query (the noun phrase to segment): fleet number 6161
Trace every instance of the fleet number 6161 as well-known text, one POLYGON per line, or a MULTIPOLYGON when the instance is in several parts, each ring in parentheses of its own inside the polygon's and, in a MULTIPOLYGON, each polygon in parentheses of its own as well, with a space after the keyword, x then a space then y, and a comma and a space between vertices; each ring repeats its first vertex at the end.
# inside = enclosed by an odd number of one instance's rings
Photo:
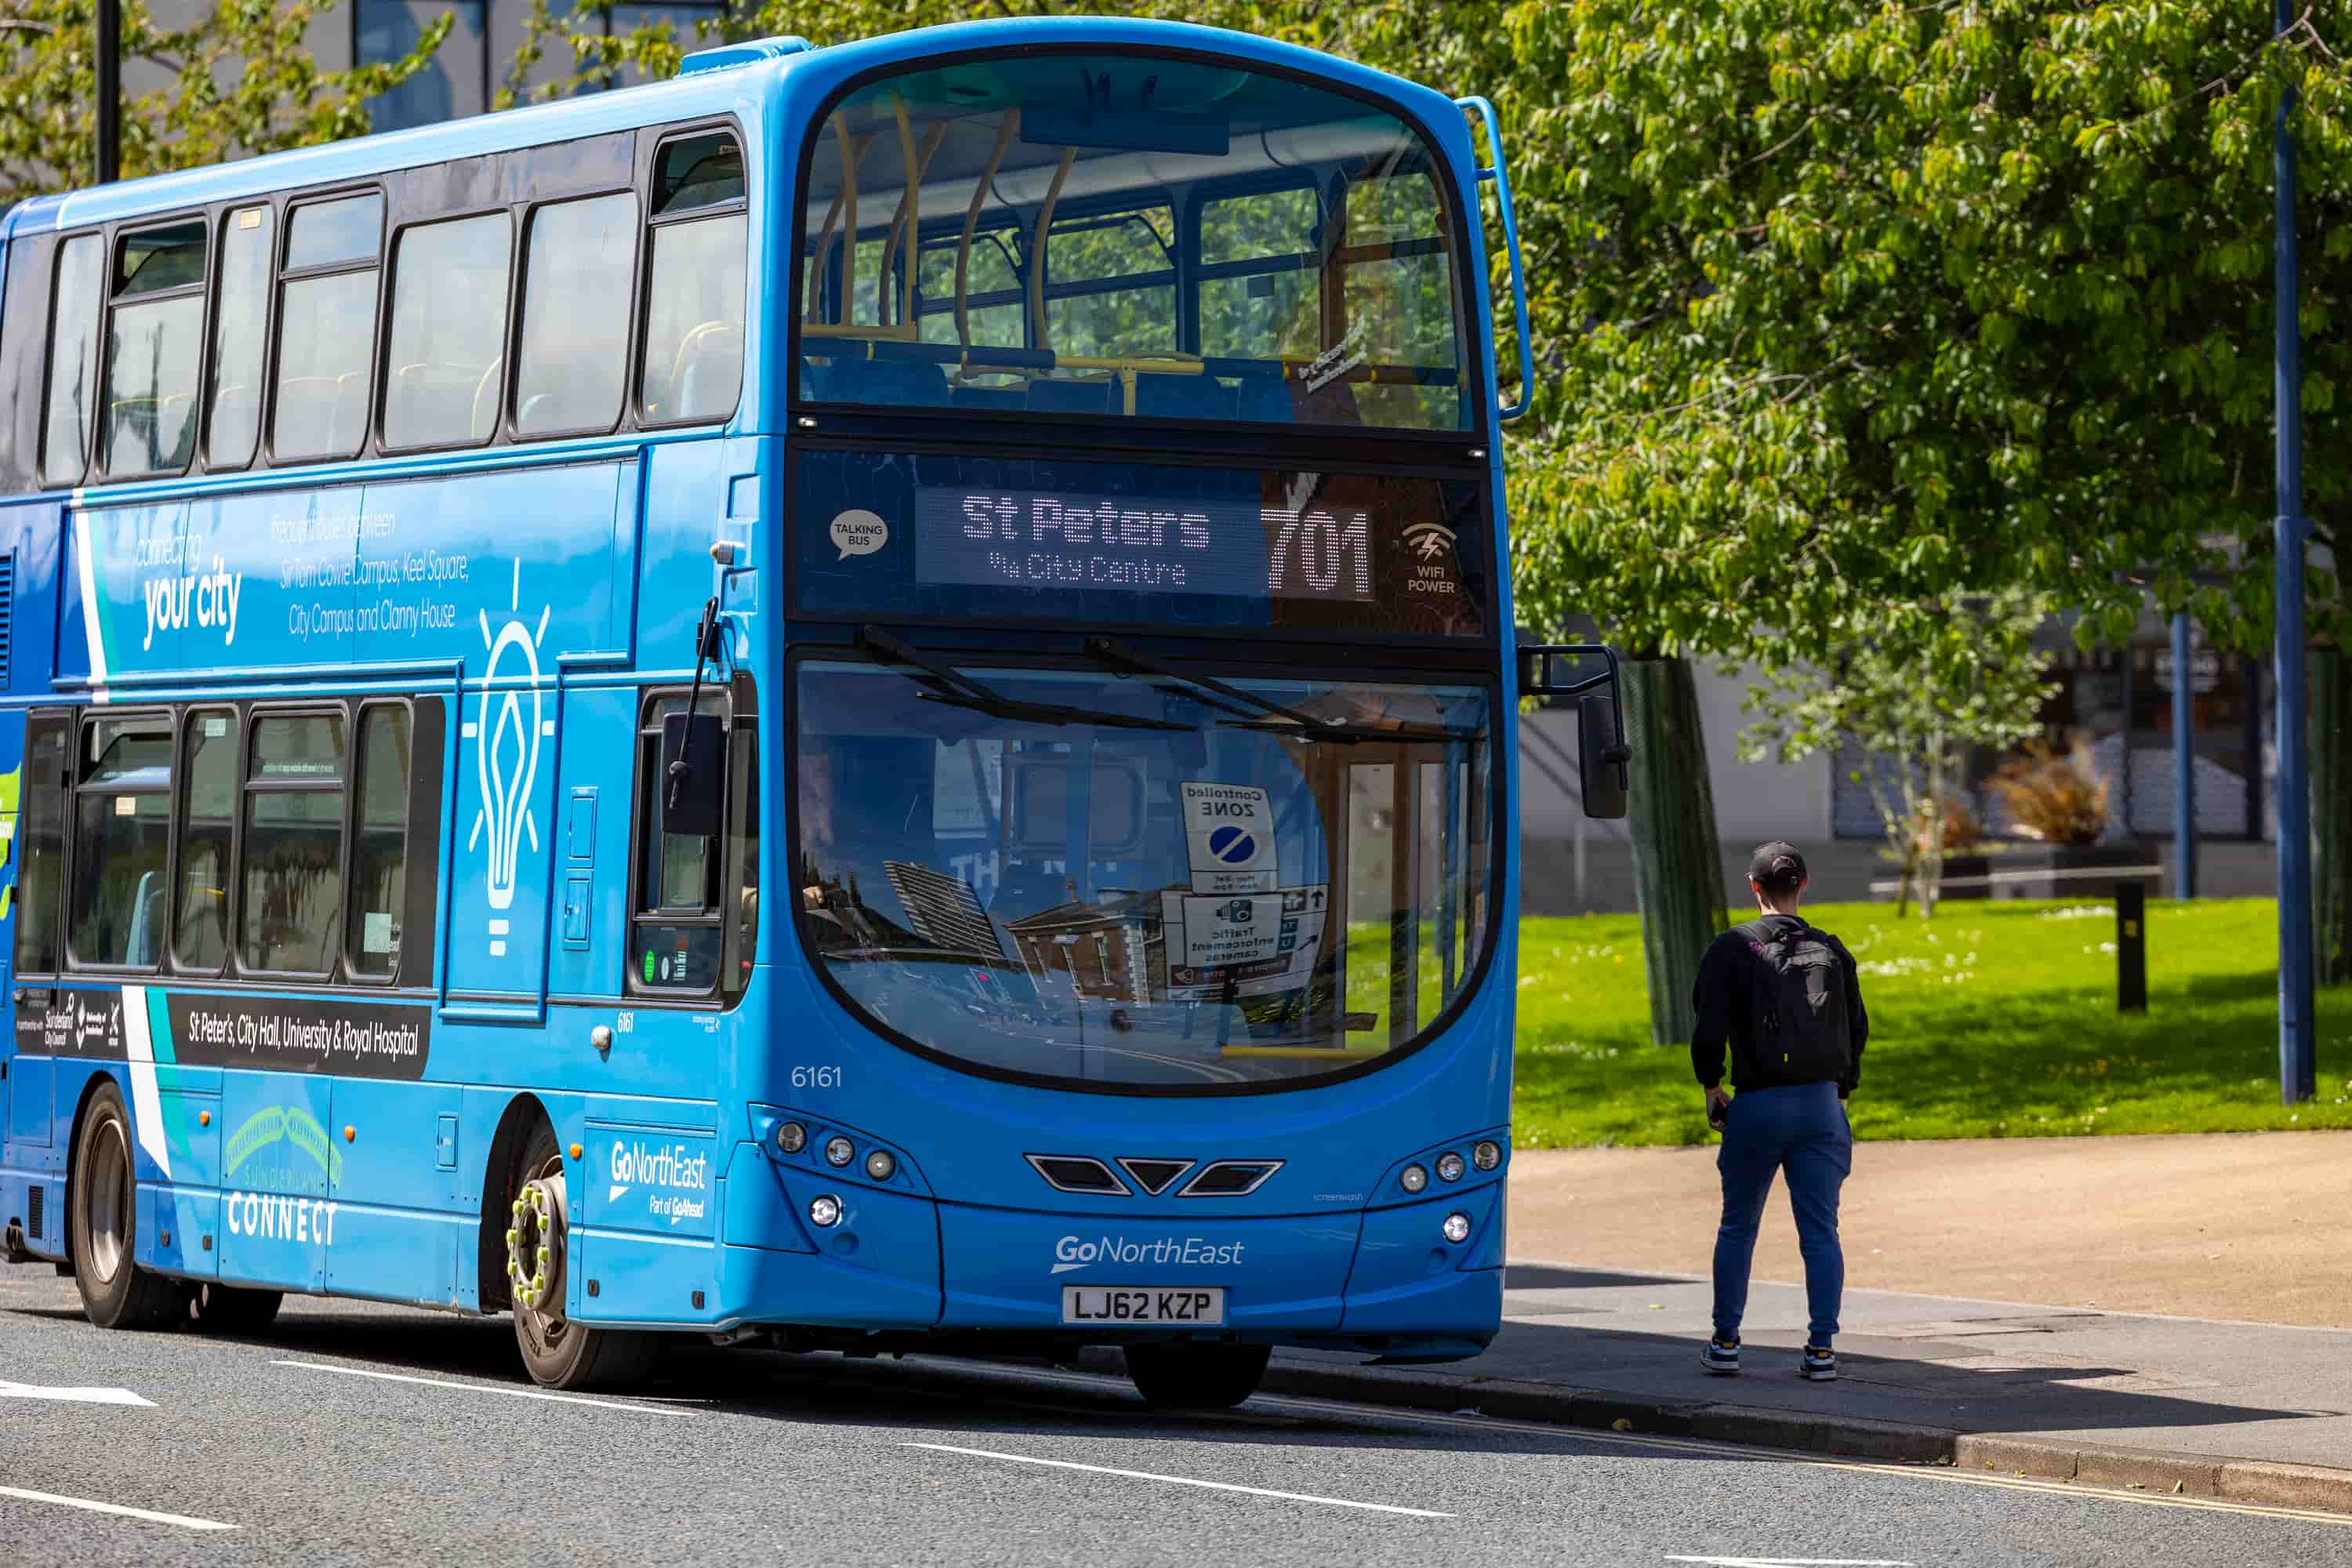
POLYGON ((839 1089, 843 1081, 843 1068, 837 1065, 814 1067, 797 1066, 791 1070, 791 1085, 795 1089, 839 1089))

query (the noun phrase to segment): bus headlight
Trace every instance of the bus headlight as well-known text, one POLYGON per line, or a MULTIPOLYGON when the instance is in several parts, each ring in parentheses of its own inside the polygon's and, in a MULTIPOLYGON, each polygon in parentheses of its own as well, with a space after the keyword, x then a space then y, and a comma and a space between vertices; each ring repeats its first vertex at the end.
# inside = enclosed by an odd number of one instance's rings
POLYGON ((1482 1172, 1492 1171, 1498 1167, 1501 1158, 1501 1152, 1498 1145, 1493 1141, 1481 1141, 1473 1147, 1472 1161, 1475 1167, 1482 1172))
POLYGON ((808 1212, 811 1222, 819 1228, 829 1228, 838 1224, 842 1217, 842 1207, 839 1198, 831 1194, 823 1194, 812 1199, 808 1212))
POLYGON ((1449 1151, 1440 1156, 1436 1162, 1436 1171, 1441 1179, 1449 1183, 1458 1181, 1465 1173, 1465 1162, 1459 1153, 1449 1151))
POLYGON ((855 1149, 851 1140, 845 1136, 836 1135, 828 1140, 824 1147, 824 1156, 828 1163, 836 1167, 846 1167, 855 1157, 855 1149))
POLYGON ((775 1132, 775 1142, 779 1150, 786 1154, 797 1153, 806 1146, 807 1131, 803 1125, 794 1121, 784 1121, 778 1126, 775 1132))
POLYGON ((1469 1215, 1460 1210, 1448 1215, 1442 1224, 1442 1233, 1449 1243, 1458 1244, 1467 1241, 1474 1226, 1469 1215))
POLYGON ((871 1178, 877 1181, 887 1181, 894 1173, 896 1166, 895 1157, 887 1151, 877 1149, 869 1152, 865 1163, 866 1172, 871 1178))
POLYGON ((1418 1193, 1425 1188, 1428 1179, 1428 1172, 1418 1163, 1408 1163, 1400 1173, 1400 1184, 1407 1193, 1418 1193))

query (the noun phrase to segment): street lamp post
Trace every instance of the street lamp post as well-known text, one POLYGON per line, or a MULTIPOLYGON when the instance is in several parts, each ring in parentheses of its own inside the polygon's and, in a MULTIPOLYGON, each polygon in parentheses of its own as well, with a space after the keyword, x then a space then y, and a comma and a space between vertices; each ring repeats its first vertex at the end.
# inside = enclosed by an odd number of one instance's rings
MULTIPOLYGON (((2280 1089, 2284 1104, 2310 1100, 2315 1093, 2313 916, 2305 668, 2305 548, 2311 529, 2302 514, 2301 382, 2298 310, 2299 289, 2295 225, 2296 152, 2291 120, 2297 96, 2290 86, 2278 107, 2274 129, 2274 191, 2275 456, 2277 510, 2275 521, 2276 881, 2280 938, 2280 1089)), ((2293 0, 2274 0, 2274 31, 2282 38, 2294 22, 2293 0)))
POLYGON ((102 185, 120 179, 121 22, 120 0, 96 0, 95 33, 95 181, 102 185))

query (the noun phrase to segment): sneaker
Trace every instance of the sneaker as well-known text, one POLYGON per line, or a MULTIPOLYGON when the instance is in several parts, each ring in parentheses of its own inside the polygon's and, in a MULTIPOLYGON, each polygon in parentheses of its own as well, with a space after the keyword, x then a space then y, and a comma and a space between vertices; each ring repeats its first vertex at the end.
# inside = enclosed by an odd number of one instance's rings
POLYGON ((1803 1351, 1800 1374, 1806 1380, 1818 1381, 1834 1381, 1837 1377, 1836 1355, 1832 1348, 1808 1344, 1803 1351))
POLYGON ((1702 1347, 1702 1366, 1708 1373, 1719 1375, 1737 1374, 1739 1371, 1739 1343, 1738 1340, 1712 1339, 1702 1347))

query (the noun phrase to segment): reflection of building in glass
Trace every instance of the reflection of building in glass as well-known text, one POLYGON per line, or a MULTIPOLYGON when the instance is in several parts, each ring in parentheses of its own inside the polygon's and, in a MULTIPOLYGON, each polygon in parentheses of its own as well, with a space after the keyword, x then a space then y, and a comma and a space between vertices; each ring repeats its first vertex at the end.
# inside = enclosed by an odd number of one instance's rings
POLYGON ((1140 1003, 1166 994, 1167 968, 1158 893, 1146 895, 1124 894, 1101 902, 1071 901, 1007 923, 1022 962, 1045 990, 1050 976, 1064 976, 1078 996, 1107 1001, 1140 1003))
POLYGON ((884 869, 918 937, 942 949, 1000 963, 1006 958, 1000 937, 981 905, 975 889, 960 878, 912 861, 884 860, 884 869))
MULTIPOLYGON (((2109 790, 2110 840, 2162 839, 2172 832, 2175 758, 2171 698, 2174 679, 2168 623, 2149 611, 2125 646, 2078 649, 2063 622, 2053 621, 2037 641, 2054 657, 2050 677, 2059 688, 2042 710, 2042 742, 2061 757, 2077 753, 2109 790)), ((2189 671, 2195 813, 2200 837, 2252 839, 2264 836, 2267 765, 2259 728, 2270 707, 2263 661, 2211 646, 2198 627, 2189 671)), ((1869 756, 1851 739, 1840 750, 1832 770, 1832 830, 1838 837, 1877 839, 1884 831, 1861 773, 1868 768, 1896 787, 1901 764, 1890 757, 1869 756)), ((2013 837, 2013 824, 1987 782, 2008 758, 1982 750, 1967 759, 1960 794, 1992 837, 2013 837)))

